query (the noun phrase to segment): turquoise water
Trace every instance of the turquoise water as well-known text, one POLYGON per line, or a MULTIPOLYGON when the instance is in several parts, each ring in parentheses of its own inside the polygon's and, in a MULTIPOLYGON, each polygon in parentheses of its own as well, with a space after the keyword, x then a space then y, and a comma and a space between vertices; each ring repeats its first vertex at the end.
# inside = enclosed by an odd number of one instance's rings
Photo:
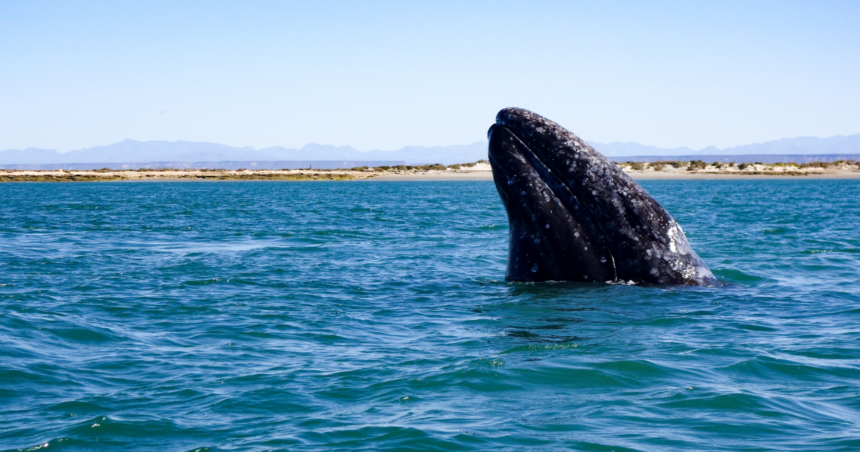
POLYGON ((696 250, 725 285, 717 288, 655 287, 578 283, 510 284, 503 281, 507 249, 507 220, 492 182, 5 183, 0 192, 0 450, 142 450, 146 451, 239 450, 669 450, 859 450, 860 434, 860 181, 748 181, 647 181, 642 185, 676 217, 696 250))

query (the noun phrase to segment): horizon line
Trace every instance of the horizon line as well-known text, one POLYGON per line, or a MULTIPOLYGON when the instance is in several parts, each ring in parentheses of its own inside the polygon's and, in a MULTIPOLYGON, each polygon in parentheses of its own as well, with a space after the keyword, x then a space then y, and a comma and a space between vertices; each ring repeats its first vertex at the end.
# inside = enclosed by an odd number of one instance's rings
MULTIPOLYGON (((60 151, 54 148, 27 147, 22 149, 11 148, 0 150, 0 152, 33 150, 54 151, 61 154, 119 144, 130 141, 137 143, 192 143, 222 146, 238 149, 250 149, 256 151, 277 148, 288 150, 302 150, 309 146, 318 146, 340 148, 348 148, 360 152, 396 152, 410 147, 425 148, 439 148, 459 146, 472 146, 479 143, 487 143, 486 139, 465 144, 431 145, 406 145, 393 150, 376 149, 364 150, 355 148, 350 145, 325 144, 310 142, 301 147, 291 148, 280 145, 275 145, 257 148, 250 146, 239 146, 207 141, 179 140, 147 140, 143 141, 132 138, 127 138, 121 141, 64 151, 60 151)), ((841 134, 827 137, 807 136, 786 137, 765 141, 738 145, 721 148, 711 145, 696 149, 687 146, 666 148, 654 145, 645 144, 635 141, 618 141, 604 142, 585 140, 589 145, 635 145, 671 151, 687 149, 694 152, 700 152, 707 149, 725 150, 740 147, 757 145, 785 140, 790 140, 808 138, 824 140, 836 138, 847 138, 860 135, 859 133, 845 135, 841 134)))

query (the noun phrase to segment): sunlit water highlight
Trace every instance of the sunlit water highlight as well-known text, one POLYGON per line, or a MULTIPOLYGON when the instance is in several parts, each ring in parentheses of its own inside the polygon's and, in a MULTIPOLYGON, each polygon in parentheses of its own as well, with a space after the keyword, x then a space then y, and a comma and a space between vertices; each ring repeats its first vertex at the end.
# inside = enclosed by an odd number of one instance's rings
POLYGON ((860 181, 649 181, 642 184, 683 226, 694 248, 726 286, 718 288, 655 287, 597 284, 511 284, 503 281, 507 249, 507 219, 491 182, 345 182, 1 184, 0 203, 0 450, 313 450, 799 450, 859 450, 860 442, 860 181))

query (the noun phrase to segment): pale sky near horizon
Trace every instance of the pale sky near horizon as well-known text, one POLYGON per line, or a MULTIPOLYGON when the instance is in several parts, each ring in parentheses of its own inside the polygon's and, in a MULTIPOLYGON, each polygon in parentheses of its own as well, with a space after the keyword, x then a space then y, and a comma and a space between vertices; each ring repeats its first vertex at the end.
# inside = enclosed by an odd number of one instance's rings
POLYGON ((611 1, 445 2, 440 1, 342 2, 89 1, 59 2, 0 0, 0 149, 46 148, 66 151, 132 139, 202 141, 259 148, 271 146, 300 147, 308 143, 349 145, 362 150, 473 143, 484 139, 497 111, 505 106, 525 107, 556 121, 587 140, 599 142, 630 141, 661 147, 726 147, 797 136, 827 137, 860 133, 860 1, 616 2, 611 1))

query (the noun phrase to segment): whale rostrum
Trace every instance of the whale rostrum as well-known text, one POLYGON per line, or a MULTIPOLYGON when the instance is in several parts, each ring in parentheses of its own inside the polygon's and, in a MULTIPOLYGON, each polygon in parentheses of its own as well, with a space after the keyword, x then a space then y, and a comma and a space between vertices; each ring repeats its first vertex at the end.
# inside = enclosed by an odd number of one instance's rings
POLYGON ((668 212, 628 175, 574 134, 546 118, 524 109, 506 108, 498 113, 495 124, 489 129, 489 157, 495 184, 508 215, 510 239, 506 281, 617 281, 654 284, 709 285, 715 282, 715 277, 690 246, 681 228, 668 212))

